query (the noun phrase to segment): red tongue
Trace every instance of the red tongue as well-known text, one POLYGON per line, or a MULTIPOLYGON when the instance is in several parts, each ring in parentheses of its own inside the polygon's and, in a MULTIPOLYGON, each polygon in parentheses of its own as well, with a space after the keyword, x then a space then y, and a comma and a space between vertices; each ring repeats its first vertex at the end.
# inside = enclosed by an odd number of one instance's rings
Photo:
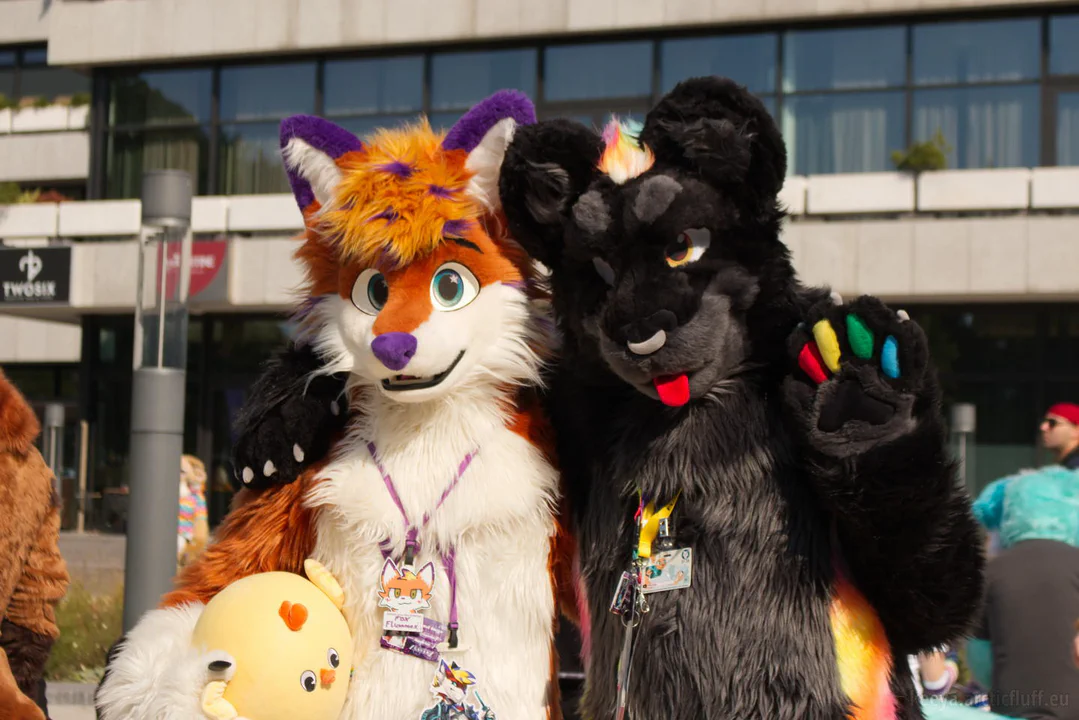
POLYGON ((690 392, 687 374, 681 374, 674 376, 663 376, 654 378, 653 382, 661 400, 665 405, 676 407, 686 404, 690 398, 690 392))

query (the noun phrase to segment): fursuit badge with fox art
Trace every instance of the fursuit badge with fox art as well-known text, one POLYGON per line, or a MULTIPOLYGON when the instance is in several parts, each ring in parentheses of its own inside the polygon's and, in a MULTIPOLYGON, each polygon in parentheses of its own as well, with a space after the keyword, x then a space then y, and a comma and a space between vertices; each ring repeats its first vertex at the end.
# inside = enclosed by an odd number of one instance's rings
POLYGON ((399 566, 390 558, 386 558, 378 585, 379 607, 388 608, 383 617, 383 635, 380 642, 381 647, 430 661, 435 663, 439 658, 438 645, 445 640, 447 629, 443 624, 423 616, 423 612, 431 607, 430 601, 434 583, 434 565, 428 562, 417 573, 408 565, 399 566))

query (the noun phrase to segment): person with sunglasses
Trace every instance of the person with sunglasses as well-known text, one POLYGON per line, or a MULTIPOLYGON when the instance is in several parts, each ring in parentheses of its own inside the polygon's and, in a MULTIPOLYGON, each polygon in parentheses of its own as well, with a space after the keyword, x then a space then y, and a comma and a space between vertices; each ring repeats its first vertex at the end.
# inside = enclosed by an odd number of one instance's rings
POLYGON ((982 618, 974 632, 975 643, 984 643, 992 658, 990 705, 994 713, 1032 720, 1079 720, 1079 669, 1075 667, 1073 625, 1079 604, 1079 404, 1058 403, 1049 408, 1039 425, 1042 445, 1053 454, 1054 462, 1035 470, 1028 470, 994 481, 983 490, 973 505, 974 515, 987 531, 996 533, 999 551, 986 568, 986 592, 982 618))

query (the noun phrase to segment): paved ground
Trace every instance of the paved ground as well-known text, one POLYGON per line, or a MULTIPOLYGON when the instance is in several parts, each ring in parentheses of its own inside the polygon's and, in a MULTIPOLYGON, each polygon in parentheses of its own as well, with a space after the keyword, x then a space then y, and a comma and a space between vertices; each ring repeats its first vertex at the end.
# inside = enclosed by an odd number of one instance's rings
POLYGON ((96 720, 93 704, 94 685, 70 683, 47 683, 46 690, 49 707, 50 720, 96 720))
POLYGON ((126 538, 122 535, 87 533, 61 532, 59 541, 60 549, 72 578, 80 583, 93 593, 110 594, 122 583, 125 557, 126 538))

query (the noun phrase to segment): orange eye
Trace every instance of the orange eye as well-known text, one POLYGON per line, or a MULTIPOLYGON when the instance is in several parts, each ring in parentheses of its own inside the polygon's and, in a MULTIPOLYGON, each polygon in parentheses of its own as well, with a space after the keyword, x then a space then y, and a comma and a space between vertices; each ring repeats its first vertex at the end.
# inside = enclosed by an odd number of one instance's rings
POLYGON ((673 268, 680 267, 695 262, 701 258, 710 246, 710 232, 705 228, 687 229, 680 233, 677 239, 669 244, 664 251, 667 264, 673 268))

